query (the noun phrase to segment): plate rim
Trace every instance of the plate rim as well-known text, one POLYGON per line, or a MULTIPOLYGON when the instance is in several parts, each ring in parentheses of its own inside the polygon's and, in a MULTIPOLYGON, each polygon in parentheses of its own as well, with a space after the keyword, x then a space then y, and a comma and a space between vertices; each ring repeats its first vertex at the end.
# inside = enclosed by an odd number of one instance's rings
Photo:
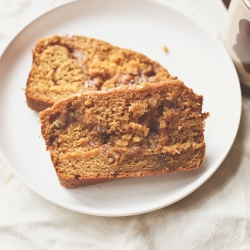
MULTIPOLYGON (((137 215, 154 211, 170 205, 186 197, 196 190, 206 182, 216 171, 220 166, 224 160, 227 156, 236 138, 240 123, 242 111, 242 97, 240 89, 240 82, 235 68, 232 61, 231 62, 230 57, 227 53, 226 50, 222 45, 219 40, 216 40, 214 36, 210 33, 201 25, 185 13, 168 5, 169 4, 151 0, 143 0, 145 2, 150 2, 154 4, 163 6, 183 16, 187 19, 194 25, 198 26, 204 32, 221 47, 227 55, 232 64, 234 69, 235 69, 235 73, 238 79, 239 91, 240 95, 238 96, 239 100, 239 109, 238 116, 237 127, 230 145, 228 145, 226 151, 227 153, 217 159, 218 163, 216 165, 213 169, 209 169, 208 173, 206 174, 206 178, 203 178, 195 188, 193 188, 181 196, 171 202, 167 204, 163 204, 160 206, 142 211, 130 212, 131 213, 121 214, 120 213, 114 214, 115 213, 110 214, 92 213, 77 209, 72 208, 72 206, 68 206, 57 202, 44 195, 36 190, 24 180, 8 162, 0 149, 0 156, 3 161, 11 170, 27 187, 40 196, 54 204, 67 209, 73 211, 86 214, 98 216, 113 217, 117 217, 137 215)), ((12 36, 0 55, 0 60, 7 52, 9 47, 21 33, 33 23, 47 15, 47 14, 59 9, 64 8, 68 5, 77 4, 78 1, 73 0, 73 1, 62 4, 45 12, 33 19, 27 24, 22 27, 19 31, 12 35, 12 36)), ((136 0, 138 2, 142 2, 142 0, 136 0)), ((118 1, 124 1, 120 0, 118 1)))

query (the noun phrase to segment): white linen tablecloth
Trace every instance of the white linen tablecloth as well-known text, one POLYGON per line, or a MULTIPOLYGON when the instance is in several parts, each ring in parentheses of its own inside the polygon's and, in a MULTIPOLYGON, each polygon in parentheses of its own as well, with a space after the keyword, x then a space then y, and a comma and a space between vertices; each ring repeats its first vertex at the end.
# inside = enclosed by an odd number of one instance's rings
MULTIPOLYGON (((22 249, 132 249, 152 250, 157 249, 220 249, 232 250, 236 249, 245 250, 250 249, 250 119, 250 90, 243 86, 243 106, 241 122, 237 136, 232 148, 223 163, 213 176, 197 190, 187 197, 172 205, 153 212, 135 216, 116 218, 111 218, 92 216, 69 211, 51 203, 36 194, 20 181, 0 159, 0 248, 5 250, 22 249)), ((69 2, 68 0, 0 0, 0 52, 2 52, 12 36, 37 16, 56 6, 69 2)), ((223 29, 227 12, 220 0, 157 0, 166 3, 188 15, 199 23, 215 36, 219 36, 223 29)))

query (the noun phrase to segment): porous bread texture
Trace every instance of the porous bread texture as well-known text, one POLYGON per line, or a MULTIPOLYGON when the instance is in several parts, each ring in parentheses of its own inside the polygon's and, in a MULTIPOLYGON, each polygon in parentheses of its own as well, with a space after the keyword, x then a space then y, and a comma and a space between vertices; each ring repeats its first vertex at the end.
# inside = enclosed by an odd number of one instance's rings
POLYGON ((106 91, 90 91, 58 102, 51 107, 41 112, 40 116, 42 135, 50 152, 53 164, 62 186, 72 188, 124 178, 155 175, 197 169, 203 161, 205 153, 204 130, 204 122, 209 113, 202 113, 203 96, 196 94, 179 80, 171 80, 163 82, 138 85, 117 87, 106 91))
POLYGON ((157 82, 171 78, 169 72, 158 63, 150 59, 144 55, 127 49, 123 49, 112 45, 106 42, 91 38, 80 36, 60 36, 56 35, 51 37, 41 39, 37 44, 33 52, 33 58, 32 67, 27 80, 25 93, 28 106, 32 109, 39 111, 43 110, 51 106, 57 101, 76 94, 89 90, 106 90, 117 86, 124 85, 139 84, 143 82, 157 82))

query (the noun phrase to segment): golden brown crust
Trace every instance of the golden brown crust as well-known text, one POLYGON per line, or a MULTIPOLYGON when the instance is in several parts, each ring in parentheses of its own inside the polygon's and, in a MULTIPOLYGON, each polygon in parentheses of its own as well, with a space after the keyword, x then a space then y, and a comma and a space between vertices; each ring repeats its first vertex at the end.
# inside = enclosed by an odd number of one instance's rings
POLYGON ((158 175, 170 173, 174 173, 179 172, 196 170, 196 169, 200 167, 198 165, 191 167, 188 169, 184 169, 168 171, 151 171, 146 173, 142 173, 139 175, 125 173, 121 174, 118 176, 112 176, 108 175, 105 177, 90 178, 82 177, 76 180, 74 176, 61 176, 59 173, 58 177, 61 185, 67 188, 76 188, 81 186, 85 186, 98 184, 102 183, 107 182, 124 179, 128 178, 143 177, 158 175))
POLYGON ((51 102, 47 101, 47 102, 36 97, 30 96, 27 94, 26 95, 26 102, 29 108, 30 108, 34 110, 39 112, 48 108, 52 106, 54 104, 51 102))
POLYGON ((33 58, 32 67, 26 85, 26 96, 28 106, 36 111, 40 111, 51 106, 57 101, 82 92, 90 90, 105 90, 122 85, 135 85, 140 84, 145 81, 150 82, 155 82, 165 80, 171 78, 170 73, 158 63, 150 59, 144 55, 130 50, 117 47, 100 40, 79 36, 60 36, 56 35, 51 37, 41 39, 37 44, 33 52, 33 58))
POLYGON ((70 188, 126 178, 193 170, 200 166, 204 158, 205 152, 204 133, 204 121, 209 113, 202 113, 202 105, 203 97, 196 94, 179 80, 170 80, 165 82, 128 86, 123 86, 104 91, 91 91, 59 101, 50 108, 41 112, 40 117, 42 133, 47 148, 50 152, 53 164, 62 185, 70 188))

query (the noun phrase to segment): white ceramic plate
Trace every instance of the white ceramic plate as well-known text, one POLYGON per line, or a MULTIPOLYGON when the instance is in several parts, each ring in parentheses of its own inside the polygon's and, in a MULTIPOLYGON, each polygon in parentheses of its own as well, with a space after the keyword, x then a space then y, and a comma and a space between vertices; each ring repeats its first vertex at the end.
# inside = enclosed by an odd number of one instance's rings
POLYGON ((0 63, 0 151, 3 158, 14 173, 35 192, 52 202, 68 209, 88 214, 107 216, 122 216, 142 213, 154 210, 171 204, 190 194, 209 178, 220 165, 231 147, 237 132, 241 113, 241 99, 240 86, 234 66, 220 43, 190 19, 170 7, 153 2, 142 0, 91 0, 73 2, 55 9, 43 15, 31 23, 16 36, 3 53, 0 63), (39 39, 54 34, 76 34, 101 39, 118 46, 131 49, 142 53, 159 62, 168 69, 172 75, 176 75, 197 93, 204 96, 204 111, 209 111, 211 115, 206 122, 205 140, 207 145, 206 157, 199 170, 190 172, 123 180, 74 189, 66 189, 61 186, 58 181, 43 140, 40 136, 40 127, 38 114, 27 107, 24 92, 27 77, 31 66, 32 58, 31 50, 39 39), (169 54, 162 51, 165 44, 169 49, 169 54))

